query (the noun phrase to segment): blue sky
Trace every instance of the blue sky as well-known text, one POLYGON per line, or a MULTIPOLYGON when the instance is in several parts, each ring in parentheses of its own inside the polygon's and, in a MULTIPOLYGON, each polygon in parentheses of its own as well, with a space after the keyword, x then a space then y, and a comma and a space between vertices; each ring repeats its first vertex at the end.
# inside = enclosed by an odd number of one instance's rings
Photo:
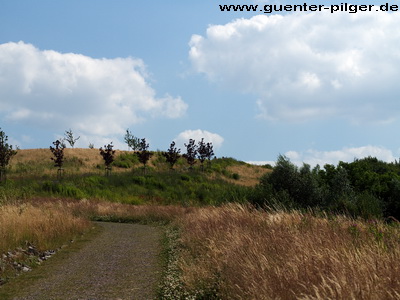
MULTIPOLYGON (((304 161, 313 165, 346 161, 371 155, 386 161, 392 161, 400 156, 400 146, 397 134, 400 123, 400 29, 400 14, 396 12, 369 12, 350 13, 309 12, 276 14, 220 12, 218 4, 250 4, 267 5, 268 1, 122 1, 84 0, 54 1, 0 0, 0 125, 12 142, 22 148, 47 148, 68 129, 81 136, 76 147, 88 147, 90 142, 99 147, 112 141, 118 149, 128 149, 122 138, 128 127, 135 136, 146 138, 152 150, 166 150, 173 139, 181 146, 190 138, 212 140, 217 156, 229 156, 245 161, 272 162, 282 153, 298 164, 304 161)), ((294 4, 278 0, 270 3, 294 4)), ((310 5, 323 3, 311 0, 310 5)))

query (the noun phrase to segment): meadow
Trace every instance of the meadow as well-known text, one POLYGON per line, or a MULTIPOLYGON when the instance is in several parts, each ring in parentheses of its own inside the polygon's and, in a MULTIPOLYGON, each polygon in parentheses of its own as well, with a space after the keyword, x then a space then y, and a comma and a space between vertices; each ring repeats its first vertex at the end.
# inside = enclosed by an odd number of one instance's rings
MULTIPOLYGON (((264 207, 257 209, 247 201, 261 177, 271 170, 253 166, 227 158, 215 160, 206 172, 189 171, 182 162, 171 172, 156 154, 152 159, 148 174, 144 174, 135 160, 127 153, 120 153, 111 176, 106 177, 97 152, 90 149, 71 149, 63 178, 59 180, 49 158, 49 151, 34 149, 29 155, 20 151, 12 162, 7 182, 0 185, 0 253, 14 253, 13 261, 33 267, 37 264, 28 253, 30 246, 39 252, 59 248, 92 229, 91 220, 122 222, 137 222, 165 228, 163 261, 165 272, 159 293, 161 299, 400 299, 400 225, 397 220, 357 218, 310 209, 306 210, 264 207), (93 153, 86 157, 80 152, 93 153)), ((3 283, 11 280, 17 271, 8 261, 10 256, 4 254, 0 264, 0 276, 3 283)))

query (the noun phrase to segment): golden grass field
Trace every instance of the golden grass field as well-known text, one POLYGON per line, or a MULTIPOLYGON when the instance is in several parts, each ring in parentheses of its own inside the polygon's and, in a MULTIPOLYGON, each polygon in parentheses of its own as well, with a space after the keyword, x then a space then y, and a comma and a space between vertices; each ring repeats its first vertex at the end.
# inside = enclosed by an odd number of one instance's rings
POLYGON ((214 208, 199 208, 194 214, 186 215, 181 222, 184 249, 181 265, 183 272, 184 283, 191 289, 218 289, 221 299, 400 299, 400 224, 390 227, 378 221, 371 223, 353 220, 343 217, 328 218, 295 212, 262 212, 238 205, 229 205, 224 207, 214 208))

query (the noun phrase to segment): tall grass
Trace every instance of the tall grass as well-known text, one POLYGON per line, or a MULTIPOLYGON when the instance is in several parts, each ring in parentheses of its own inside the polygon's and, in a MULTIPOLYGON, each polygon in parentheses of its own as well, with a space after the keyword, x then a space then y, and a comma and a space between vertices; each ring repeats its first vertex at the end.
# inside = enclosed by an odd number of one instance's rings
POLYGON ((279 212, 269 213, 257 211, 238 205, 229 205, 221 208, 200 208, 193 214, 187 215, 181 220, 183 253, 180 263, 183 274, 183 282, 187 289, 198 298, 249 299, 399 299, 400 295, 400 226, 389 226, 377 221, 368 223, 341 217, 331 219, 295 212, 279 212))
POLYGON ((368 222, 337 216, 316 216, 312 213, 288 212, 283 211, 267 212, 253 209, 244 205, 232 204, 219 207, 193 207, 148 205, 138 206, 103 201, 37 198, 0 207, 0 254, 32 242, 39 250, 56 247, 89 228, 91 220, 98 220, 122 222, 139 222, 149 224, 161 224, 172 223, 179 233, 179 237, 174 234, 175 245, 168 259, 173 274, 165 274, 164 290, 177 297, 182 296, 189 299, 397 299, 400 295, 400 226, 396 223, 389 225, 376 220, 368 222))
POLYGON ((18 247, 26 247, 27 243, 33 244, 38 250, 52 249, 58 247, 75 236, 85 231, 90 225, 88 220, 74 216, 71 211, 60 205, 56 205, 48 203, 43 203, 40 207, 34 206, 28 203, 23 204, 0 206, 0 253, 2 253, 13 250, 18 247))

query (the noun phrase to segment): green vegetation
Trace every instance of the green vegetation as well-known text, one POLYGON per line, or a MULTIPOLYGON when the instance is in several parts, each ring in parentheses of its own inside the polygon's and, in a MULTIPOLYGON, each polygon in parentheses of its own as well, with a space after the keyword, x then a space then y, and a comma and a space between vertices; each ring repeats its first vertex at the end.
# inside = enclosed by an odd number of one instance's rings
MULTIPOLYGON (((9 169, 9 182, 0 185, 0 202, 15 197, 60 197, 98 199, 131 204, 144 204, 148 203, 190 205, 219 205, 229 202, 251 203, 259 207, 274 207, 306 210, 310 208, 334 214, 344 214, 354 217, 361 217, 365 219, 390 218, 400 219, 400 166, 399 162, 387 163, 371 157, 356 160, 350 163, 341 162, 336 166, 330 165, 311 167, 305 163, 299 168, 284 156, 279 156, 275 167, 269 171, 262 167, 257 167, 253 172, 249 165, 233 158, 216 158, 202 171, 201 164, 195 166, 196 160, 192 155, 189 165, 184 159, 179 159, 179 153, 172 143, 172 163, 166 152, 151 152, 147 150, 148 144, 144 143, 144 147, 141 152, 116 152, 106 145, 103 154, 107 157, 108 169, 112 166, 114 171, 112 176, 104 177, 100 155, 95 152, 100 160, 89 168, 87 158, 79 157, 73 152, 63 157, 63 168, 66 172, 61 179, 51 172, 50 153, 47 161, 33 157, 29 160, 15 162, 9 169), (257 186, 242 186, 245 181, 243 174, 244 169, 260 178, 257 186), (145 153, 144 161, 139 155, 145 153), (146 174, 140 164, 146 167, 146 174)), ((191 146, 196 146, 192 140, 191 146)))
POLYGON ((12 145, 7 144, 8 139, 8 135, 7 137, 4 132, 0 129, 0 182, 5 179, 6 173, 6 169, 8 165, 10 160, 17 153, 14 149, 13 151, 12 145))
POLYGON ((358 159, 351 163, 340 162, 337 166, 326 164, 322 170, 319 165, 312 169, 306 164, 299 168, 292 163, 284 156, 279 156, 275 167, 272 172, 263 176, 250 199, 252 203, 261 206, 279 206, 289 208, 302 209, 315 208, 337 214, 345 214, 355 217, 362 217, 366 219, 388 217, 400 218, 400 166, 399 162, 385 163, 375 158, 369 157, 362 159, 358 159))
POLYGON ((116 157, 113 163, 113 166, 118 168, 129 169, 130 169, 139 163, 138 156, 133 153, 121 153, 120 155, 116 157))
POLYGON ((139 150, 140 140, 139 138, 134 136, 129 130, 128 128, 124 137, 125 144, 126 142, 128 146, 128 147, 134 151, 139 150))
POLYGON ((250 189, 229 183, 221 179, 217 180, 211 179, 199 172, 193 172, 182 174, 175 172, 165 172, 143 175, 139 170, 133 173, 115 173, 106 177, 101 175, 69 176, 64 176, 62 180, 55 180, 48 176, 41 179, 26 179, 10 180, 7 184, 0 186, 0 197, 6 198, 21 194, 39 197, 64 197, 80 199, 86 198, 106 200, 114 202, 137 204, 149 203, 166 204, 197 205, 218 205, 228 202, 245 202, 250 189))

